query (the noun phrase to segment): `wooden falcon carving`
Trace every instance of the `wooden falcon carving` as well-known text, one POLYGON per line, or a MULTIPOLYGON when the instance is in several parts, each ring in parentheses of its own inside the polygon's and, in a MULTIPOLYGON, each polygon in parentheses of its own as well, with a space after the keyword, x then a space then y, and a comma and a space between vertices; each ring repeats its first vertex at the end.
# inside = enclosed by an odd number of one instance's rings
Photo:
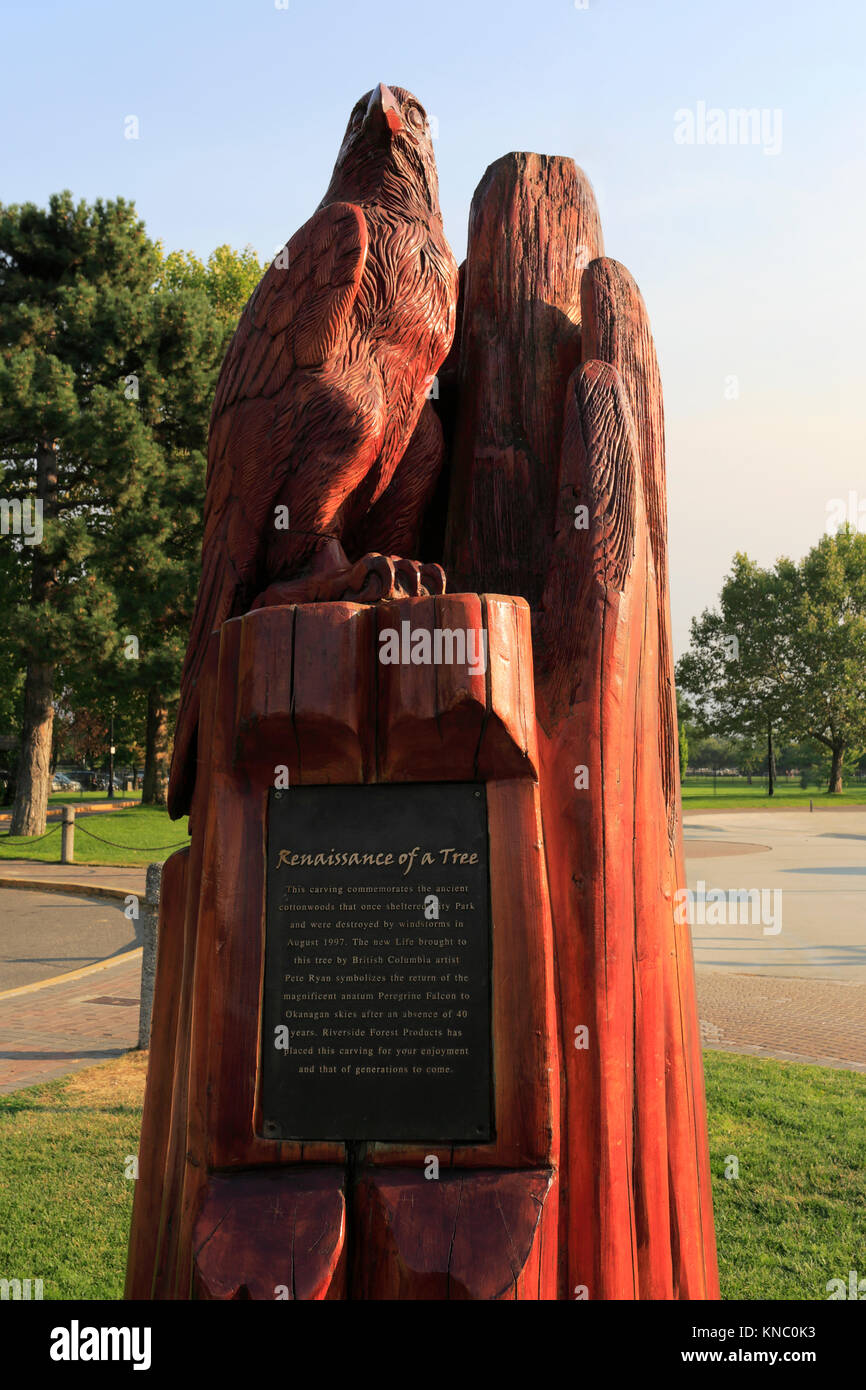
POLYGON ((210 423, 201 580, 183 673, 168 798, 173 819, 188 811, 195 777, 198 677, 210 633, 228 619, 260 605, 346 599, 372 602, 397 592, 420 594, 445 591, 441 567, 410 560, 443 459, 442 427, 425 397, 454 337, 458 268, 443 233, 435 162, 426 113, 409 91, 380 84, 356 102, 324 199, 269 268, 249 300, 222 366, 210 423))

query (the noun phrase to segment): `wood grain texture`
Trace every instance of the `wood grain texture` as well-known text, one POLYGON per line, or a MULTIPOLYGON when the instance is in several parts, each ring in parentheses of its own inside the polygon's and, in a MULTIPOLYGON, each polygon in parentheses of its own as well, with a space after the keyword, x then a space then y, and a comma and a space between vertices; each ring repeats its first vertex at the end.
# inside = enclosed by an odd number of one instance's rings
POLYGON ((328 189, 319 207, 272 261, 244 310, 221 370, 210 424, 201 577, 182 676, 168 802, 173 818, 188 810, 193 790, 202 662, 210 633, 263 598, 278 603, 337 599, 364 586, 364 552, 391 555, 393 543, 416 537, 442 461, 441 429, 425 403, 431 381, 449 350, 455 329, 458 271, 442 227, 433 144, 426 113, 411 92, 379 84, 359 100, 351 114, 328 189), (295 593, 278 592, 295 582, 295 593))
POLYGON ((197 1219, 193 1237, 194 1254, 193 1295, 196 1299, 232 1301, 241 1300, 317 1301, 343 1299, 346 1289, 346 1209, 342 1169, 311 1169, 301 1168, 211 1176, 207 1195, 197 1219))
MULTIPOLYGON (((291 1253, 286 1243, 303 1215, 326 1232, 303 1276, 296 1274, 296 1297, 344 1297, 334 1194, 348 1183, 349 1220, 354 1210, 356 1183, 388 1184, 395 1168, 420 1175, 431 1152, 449 1175, 463 1176, 486 1214, 499 1212, 521 1248, 485 1273, 490 1248, 469 1217, 464 1226, 469 1244, 458 1257, 460 1297, 553 1298, 556 1291, 557 1183, 560 1066, 554 987, 553 937, 541 827, 529 612, 523 601, 467 594, 410 598, 376 605, 336 603, 270 607, 227 621, 212 639, 202 679, 202 728, 183 910, 177 898, 179 875, 170 876, 164 966, 157 981, 158 1017, 169 1021, 155 1029, 146 1114, 152 1118, 157 1104, 172 1114, 165 1144, 146 1122, 147 1166, 139 1187, 130 1251, 129 1289, 144 1297, 268 1298, 291 1253), (264 940, 267 800, 277 762, 291 767, 292 785, 461 779, 486 782, 491 867, 493 1087, 495 1137, 489 1143, 434 1149, 428 1144, 366 1144, 348 1161, 344 1144, 270 1140, 262 1135, 259 1088, 264 940), (472 632, 487 639, 485 669, 475 670, 470 659, 386 664, 377 659, 381 630, 405 623, 411 632, 472 632), (322 1192, 303 1187, 313 1164, 321 1174, 322 1192), (538 1171, 543 1172, 545 1220, 539 1223, 538 1171), (503 1186, 491 1188, 483 1172, 496 1168, 503 1186)), ((372 1264, 389 1232, 380 1222, 366 1239, 372 1264)), ((354 1291, 352 1297, 393 1296, 354 1291)))
POLYGON ((150 1058, 157 1059, 149 1069, 138 1154, 138 1176, 134 1197, 125 1296, 133 1300, 152 1297, 153 1276, 157 1260, 164 1181, 167 1176, 168 1119, 172 1112, 174 1072, 165 1060, 172 1055, 177 1031, 183 968, 184 936, 189 848, 184 848, 171 855, 163 866, 157 946, 154 1007, 152 1012, 150 1058))
POLYGON ((556 1217, 556 1184, 553 1170, 527 1170, 516 1173, 489 1172, 465 1174, 450 1173, 429 1181, 418 1171, 390 1170, 364 1174, 357 1192, 357 1258, 353 1282, 356 1298, 383 1300, 542 1300, 554 1297, 556 1278, 555 1239, 556 1217))
POLYGON ((701 1061, 689 935, 673 921, 674 893, 684 885, 668 592, 663 413, 658 368, 643 300, 624 268, 591 252, 578 276, 563 279, 573 206, 559 181, 540 185, 538 157, 511 155, 492 167, 474 196, 466 269, 446 563, 467 583, 496 583, 531 603, 543 829, 557 965, 557 998, 562 1052, 560 1298, 653 1298, 718 1297, 701 1061), (551 323, 561 352, 539 327, 539 320, 551 323))
POLYGON ((679 792, 676 712, 670 618, 667 524, 667 501, 662 386, 648 315, 640 291, 626 268, 608 257, 592 261, 580 283, 583 329, 582 360, 599 359, 617 368, 631 404, 637 432, 646 515, 657 580, 658 620, 661 656, 658 665, 658 736, 665 798, 668 831, 673 851, 679 816, 679 792))
POLYGON ((591 186, 582 171, 568 158, 519 153, 506 155, 489 167, 472 200, 462 303, 459 391, 445 557, 450 587, 522 596, 535 608, 540 599, 546 575, 562 429, 562 403, 568 377, 581 360, 580 283, 584 266, 603 251, 600 223, 591 186))

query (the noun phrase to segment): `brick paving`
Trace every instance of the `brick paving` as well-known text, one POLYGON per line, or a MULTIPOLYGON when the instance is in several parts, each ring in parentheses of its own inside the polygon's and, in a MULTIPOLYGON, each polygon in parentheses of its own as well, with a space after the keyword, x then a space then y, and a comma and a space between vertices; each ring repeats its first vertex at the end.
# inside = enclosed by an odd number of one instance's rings
POLYGON ((140 949, 130 956, 122 957, 72 978, 46 983, 0 997, 0 1094, 35 1085, 117 1056, 137 1045, 138 1033, 141 956, 140 949))
POLYGON ((698 969, 697 976, 698 1010, 704 1047, 866 1072, 866 983, 746 974, 698 969))

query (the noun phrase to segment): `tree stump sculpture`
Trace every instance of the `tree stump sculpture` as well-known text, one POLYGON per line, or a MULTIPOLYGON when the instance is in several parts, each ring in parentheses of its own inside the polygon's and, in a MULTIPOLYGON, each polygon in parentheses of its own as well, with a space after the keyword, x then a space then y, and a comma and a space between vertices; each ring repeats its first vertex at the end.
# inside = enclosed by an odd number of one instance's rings
MULTIPOLYGON (((421 109, 408 92, 379 85, 354 109, 328 195, 253 296, 225 362, 212 421, 203 579, 186 668, 172 779, 172 813, 191 810, 192 848, 170 858, 164 872, 152 1045, 127 1281, 128 1297, 349 1299, 683 1299, 718 1297, 702 1076, 690 938, 673 909, 684 882, 669 617, 662 394, 644 303, 626 270, 605 257, 590 184, 569 159, 512 153, 489 168, 474 198, 461 284, 440 228, 432 153, 421 109), (275 787, 361 790, 364 836, 375 835, 374 793, 401 788, 406 808, 428 788, 458 786, 486 808, 484 921, 470 922, 465 941, 491 946, 473 1026, 490 1029, 489 1093, 471 1135, 455 1120, 447 1136, 413 1118, 401 1139, 339 1114, 308 1133, 290 1111, 272 1120, 274 1009, 272 951, 275 787), (452 658, 383 658, 381 642, 393 632, 434 651, 443 633, 468 643, 452 658), (424 396, 441 366, 439 416, 424 396), (424 538, 424 563, 402 560, 424 538)), ((315 1064, 322 1096, 332 1093, 334 1066, 315 1064)), ((338 848, 349 828, 344 814, 330 836, 338 848)))
POLYGON ((694 972, 688 927, 675 921, 675 891, 684 885, 668 581, 664 436, 660 378, 643 299, 626 269, 604 256, 595 201, 584 175, 567 159, 515 153, 491 165, 473 200, 464 285, 448 533, 444 563, 452 586, 473 588, 482 578, 526 598, 532 607, 543 821, 557 960, 557 990, 563 1061, 561 1298, 579 1289, 601 1298, 717 1298, 718 1290, 694 972))

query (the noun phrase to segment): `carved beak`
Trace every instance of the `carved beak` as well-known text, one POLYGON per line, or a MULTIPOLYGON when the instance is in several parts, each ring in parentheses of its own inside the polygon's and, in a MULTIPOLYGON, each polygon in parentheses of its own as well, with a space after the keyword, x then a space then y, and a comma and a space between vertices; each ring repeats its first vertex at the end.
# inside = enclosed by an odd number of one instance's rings
POLYGON ((376 139, 393 136, 403 130, 403 124, 397 100, 386 84, 380 83, 373 90, 367 109, 363 124, 364 132, 376 139))

